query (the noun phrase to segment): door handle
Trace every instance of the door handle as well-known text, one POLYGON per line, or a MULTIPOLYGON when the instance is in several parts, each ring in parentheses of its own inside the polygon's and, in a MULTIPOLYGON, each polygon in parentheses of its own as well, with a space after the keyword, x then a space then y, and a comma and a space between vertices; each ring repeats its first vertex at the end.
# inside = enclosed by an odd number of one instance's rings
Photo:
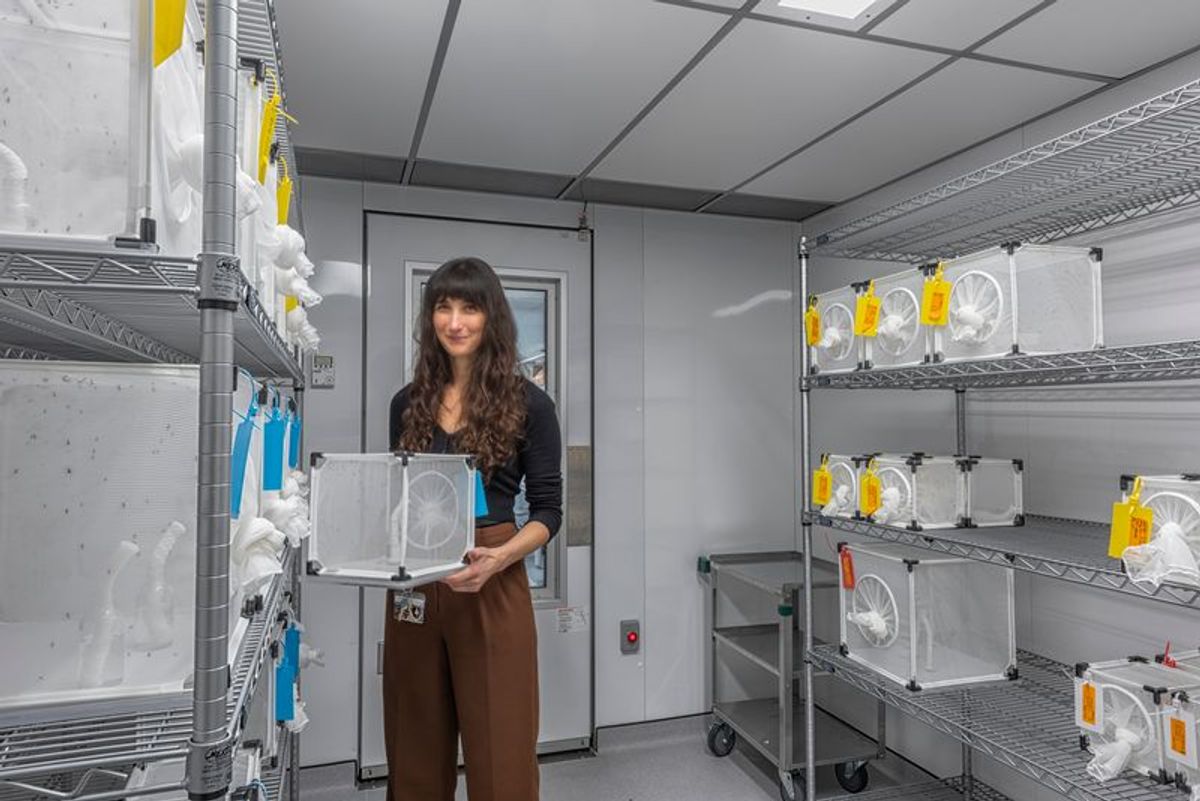
POLYGON ((377 644, 377 675, 383 675, 384 657, 384 642, 380 640, 377 644))

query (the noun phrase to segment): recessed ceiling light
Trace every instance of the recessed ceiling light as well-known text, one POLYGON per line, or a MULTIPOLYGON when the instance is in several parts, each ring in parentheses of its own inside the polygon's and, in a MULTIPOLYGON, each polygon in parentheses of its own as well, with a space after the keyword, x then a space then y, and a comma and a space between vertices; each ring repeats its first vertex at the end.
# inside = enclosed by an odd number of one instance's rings
POLYGON ((878 0, 778 0, 778 5, 785 8, 840 17, 848 19, 855 19, 878 0))

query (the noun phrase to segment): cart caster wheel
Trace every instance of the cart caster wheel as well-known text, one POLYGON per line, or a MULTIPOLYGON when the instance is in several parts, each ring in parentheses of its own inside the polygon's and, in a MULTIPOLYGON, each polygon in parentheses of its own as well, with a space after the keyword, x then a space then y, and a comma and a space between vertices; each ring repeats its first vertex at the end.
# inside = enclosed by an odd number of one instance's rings
POLYGON ((707 749, 716 757, 726 757, 731 753, 736 743, 737 737, 736 733, 728 724, 718 721, 710 726, 707 737, 707 749))
POLYGON ((858 793, 864 790, 869 784, 869 774, 866 762, 842 762, 834 766, 836 780, 841 787, 849 793, 858 793))
POLYGON ((780 791, 781 801, 804 801, 806 792, 804 774, 799 772, 782 774, 780 778, 780 791))

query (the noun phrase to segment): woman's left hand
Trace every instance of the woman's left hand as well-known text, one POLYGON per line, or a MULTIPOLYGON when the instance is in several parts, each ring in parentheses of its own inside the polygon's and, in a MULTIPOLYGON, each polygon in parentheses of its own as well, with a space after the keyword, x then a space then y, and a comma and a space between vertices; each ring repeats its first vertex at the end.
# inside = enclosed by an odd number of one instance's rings
POLYGON ((478 593, 490 578, 504 569, 509 565, 502 549, 477 547, 467 553, 468 566, 461 570, 446 577, 443 582, 456 592, 467 593, 478 593))

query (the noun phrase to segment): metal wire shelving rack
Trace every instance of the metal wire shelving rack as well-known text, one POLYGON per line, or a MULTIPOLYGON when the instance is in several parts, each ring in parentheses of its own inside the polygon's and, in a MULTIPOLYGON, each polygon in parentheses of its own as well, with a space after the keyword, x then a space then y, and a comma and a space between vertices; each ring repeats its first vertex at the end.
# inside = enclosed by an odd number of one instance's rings
MULTIPOLYGON (((1047 243, 1118 223, 1200 204, 1200 79, 906 199, 826 230, 811 240, 814 255, 916 263, 960 255, 1008 241, 1047 243)), ((957 451, 967 453, 965 391, 998 388, 1088 385, 1200 379, 1200 340, 1109 347, 1091 352, 1031 355, 818 375, 811 372, 808 349, 803 347, 800 384, 802 549, 810 576, 814 525, 996 564, 1064 581, 1185 607, 1197 606, 1200 589, 1168 584, 1152 592, 1133 586, 1117 561, 1108 559, 1103 525, 1029 515, 1025 527, 927 531, 916 531, 855 520, 832 519, 808 510, 811 462, 810 394, 817 389, 938 389, 955 391, 957 451)), ((961 741, 963 777, 936 790, 956 799, 995 798, 995 792, 973 779, 973 754, 978 751, 1074 801, 1153 801, 1179 798, 1175 788, 1124 777, 1101 786, 1088 777, 1073 714, 1072 684, 1064 666, 1024 653, 1020 680, 965 689, 910 692, 842 656, 836 646, 817 645, 812 638, 811 612, 806 611, 804 679, 810 698, 814 672, 828 671, 873 697, 961 741)), ((808 297, 809 240, 800 241, 801 297, 808 297)), ((886 798, 925 798, 928 787, 882 791, 886 798)), ((805 788, 810 799, 815 793, 814 770, 808 769, 805 788)))
MULTIPOLYGON (((166 257, 144 248, 81 246, 66 240, 0 236, 0 358, 93 360, 200 365, 199 502, 196 587, 198 614, 195 636, 194 685, 189 694, 122 702, 118 711, 54 714, 44 709, 8 719, 0 732, 0 800, 38 798, 104 801, 182 791, 213 797, 228 794, 233 755, 271 643, 278 639, 289 609, 299 609, 299 553, 289 547, 282 556, 283 570, 262 594, 262 605, 251 613, 234 662, 227 665, 227 551, 229 544, 230 399, 239 366, 261 379, 291 386, 302 415, 304 371, 296 350, 288 346, 236 265, 235 149, 236 111, 233 104, 239 57, 260 59, 268 69, 269 90, 283 92, 283 74, 273 0, 196 0, 205 23, 206 118, 203 252, 196 258, 166 257), (130 790, 126 783, 136 769, 170 759, 187 761, 186 780, 130 790)), ((298 768, 298 737, 291 735, 264 782, 275 799, 281 790, 298 799, 298 783, 286 774, 298 768)), ((279 151, 295 169, 286 118, 281 114, 275 131, 279 151)))

